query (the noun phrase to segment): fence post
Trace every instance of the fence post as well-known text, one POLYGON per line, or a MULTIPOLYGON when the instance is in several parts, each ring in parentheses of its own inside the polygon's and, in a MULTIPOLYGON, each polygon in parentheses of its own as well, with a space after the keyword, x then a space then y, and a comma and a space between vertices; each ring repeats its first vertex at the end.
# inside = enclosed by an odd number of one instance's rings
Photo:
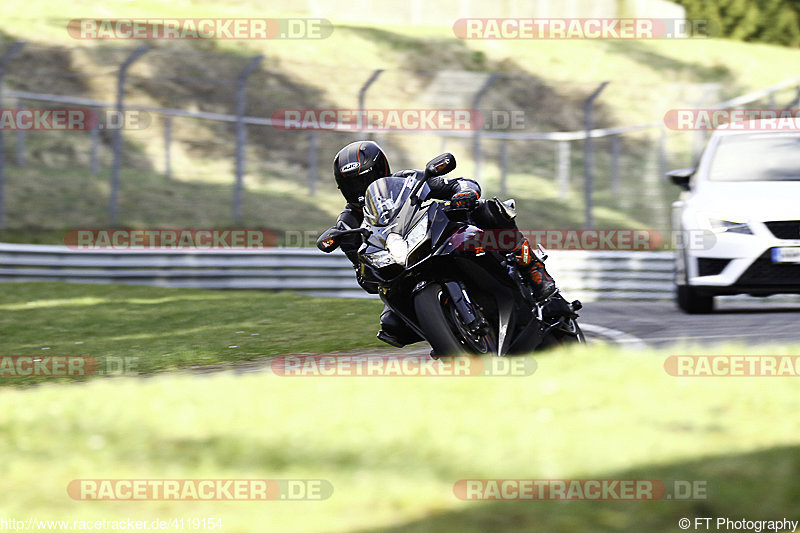
MULTIPOLYGON (((25 166, 25 162, 26 144, 27 134, 26 130, 18 129, 15 136, 15 167, 21 168, 25 166)), ((22 101, 17 98, 16 105, 17 109, 21 108, 22 101)))
POLYGON ((165 162, 165 175, 168 180, 172 180, 171 153, 172 137, 172 123, 173 117, 167 114, 164 119, 165 120, 164 124, 165 162))
POLYGON ((570 151, 571 151, 570 141, 562 140, 557 142, 557 179, 559 191, 559 198, 563 200, 567 199, 569 192, 570 185, 571 163, 570 151))
POLYGON ((659 132, 658 149, 658 164, 657 168, 660 179, 666 180, 667 164, 666 137, 666 127, 661 127, 659 132))
POLYGON ((97 122, 90 131, 90 154, 89 167, 90 173, 95 174, 99 171, 98 144, 99 146, 99 125, 97 122))
POLYGON ((620 163, 621 141, 620 135, 611 135, 611 149, 612 153, 611 166, 611 190, 612 194, 615 198, 618 197, 620 190, 620 163))
POLYGON ((317 158, 317 128, 313 128, 309 130, 309 182, 308 184, 310 196, 315 196, 318 177, 317 158))
POLYGON ((593 105, 594 101, 609 82, 605 81, 586 99, 583 106, 585 122, 585 130, 586 134, 584 146, 584 166, 585 182, 584 186, 585 198, 585 225, 588 230, 594 226, 593 217, 593 189, 594 185, 593 181, 594 177, 593 172, 593 151, 591 133, 593 126, 593 105))
POLYGON ((500 193, 504 198, 507 194, 507 169, 508 165, 507 158, 507 150, 508 142, 501 142, 500 161, 500 193))
MULTIPOLYGON (((3 129, 0 127, 0 228, 5 228, 5 148, 3 136, 3 129)), ((16 42, 11 47, 0 59, 0 109, 3 109, 3 92, 5 72, 8 62, 12 60, 26 44, 25 42, 16 42)))
MULTIPOLYGON (((481 122, 481 127, 477 127, 474 131, 473 142, 473 152, 474 166, 473 179, 480 180, 482 158, 481 145, 480 139, 483 125, 481 122)), ((492 72, 475 95, 472 102, 471 111, 477 111, 481 100, 492 84, 500 74, 492 72)), ((475 124, 475 117, 472 117, 471 123, 475 124)))
POLYGON ((16 167, 25 167, 25 154, 26 134, 25 130, 19 129, 16 133, 16 141, 15 145, 16 157, 16 167))
POLYGON ((700 156, 704 148, 706 140, 705 135, 705 131, 698 129, 693 132, 692 137, 692 165, 697 165, 700 156))
POLYGON ((366 93, 369 88, 378 78, 384 70, 382 69, 376 69, 359 90, 358 97, 358 107, 359 111, 358 120, 358 124, 359 136, 361 137, 366 129, 364 120, 365 100, 366 93))
POLYGON ((242 217, 242 206, 243 178, 245 170, 244 152, 246 140, 246 127, 243 120, 245 108, 246 94, 246 83, 248 78, 255 70, 263 59, 263 54, 253 58, 237 78, 236 97, 236 139, 235 162, 235 181, 233 205, 233 219, 236 224, 241 223, 242 217))
MULTIPOLYGON (((698 129, 693 132, 691 141, 692 163, 693 166, 697 164, 704 148, 706 143, 706 137, 705 133, 702 129, 698 129)), ((697 109, 706 104, 710 94, 720 88, 720 84, 715 83, 713 84, 705 84, 705 87, 700 97, 692 103, 697 109)))
MULTIPOLYGON (((112 130, 112 162, 109 207, 109 215, 111 226, 116 225, 118 218, 118 204, 121 160, 122 154, 122 124, 112 130)), ((116 110, 119 118, 124 117, 124 86, 128 68, 140 57, 151 48, 145 45, 134 50, 125 60, 120 66, 117 75, 117 91, 116 110)))

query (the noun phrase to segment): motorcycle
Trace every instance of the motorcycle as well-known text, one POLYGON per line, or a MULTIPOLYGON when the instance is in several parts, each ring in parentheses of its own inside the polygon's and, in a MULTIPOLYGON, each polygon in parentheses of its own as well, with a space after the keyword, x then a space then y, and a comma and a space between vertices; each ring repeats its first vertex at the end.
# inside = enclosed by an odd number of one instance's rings
MULTIPOLYGON (((449 209, 448 202, 429 198, 428 179, 444 175, 456 168, 455 156, 446 152, 426 164, 421 180, 414 177, 383 177, 370 184, 364 198, 364 220, 360 228, 344 230, 330 229, 316 242, 320 250, 332 253, 346 235, 360 234, 363 244, 359 250, 360 274, 363 281, 377 286, 380 297, 408 326, 432 346, 432 356, 454 355, 461 353, 506 355, 526 353, 551 346, 568 343, 584 343, 585 339, 577 320, 581 302, 567 302, 558 290, 544 301, 536 301, 518 269, 515 253, 464 244, 479 242, 485 231, 472 223, 467 213, 449 209)), ((547 260, 544 250, 540 246, 535 252, 541 261, 547 260)))

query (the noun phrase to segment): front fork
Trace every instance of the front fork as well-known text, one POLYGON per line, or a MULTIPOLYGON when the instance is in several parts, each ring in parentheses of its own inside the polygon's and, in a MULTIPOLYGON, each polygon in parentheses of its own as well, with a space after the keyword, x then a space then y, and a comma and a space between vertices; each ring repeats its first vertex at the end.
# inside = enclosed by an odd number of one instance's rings
POLYGON ((475 306, 471 301, 465 288, 460 282, 454 281, 444 282, 444 287, 456 310, 471 334, 478 336, 483 336, 488 332, 489 324, 481 315, 479 311, 476 311, 475 306))

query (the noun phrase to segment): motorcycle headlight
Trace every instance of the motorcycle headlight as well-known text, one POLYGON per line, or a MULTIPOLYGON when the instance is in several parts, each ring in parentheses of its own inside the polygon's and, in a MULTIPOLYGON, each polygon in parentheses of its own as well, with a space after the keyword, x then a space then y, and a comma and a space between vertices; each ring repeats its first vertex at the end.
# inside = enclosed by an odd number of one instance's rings
POLYGON ((386 242, 386 246, 393 259, 399 264, 404 264, 408 253, 409 247, 405 240, 397 233, 390 233, 387 237, 386 242))
POLYGON ((396 263, 389 251, 382 251, 370 254, 365 254, 365 256, 372 265, 377 268, 382 268, 390 265, 396 263))
POLYGON ((390 233, 386 239, 386 246, 387 250, 365 255, 370 263, 377 268, 382 268, 391 264, 396 263, 401 265, 405 264, 408 254, 412 250, 423 241, 427 233, 427 218, 424 218, 415 225, 404 240, 398 233, 390 233))
POLYGON ((423 240, 427 233, 427 218, 423 217, 417 224, 409 233, 406 238, 406 242, 409 250, 412 250, 423 240))

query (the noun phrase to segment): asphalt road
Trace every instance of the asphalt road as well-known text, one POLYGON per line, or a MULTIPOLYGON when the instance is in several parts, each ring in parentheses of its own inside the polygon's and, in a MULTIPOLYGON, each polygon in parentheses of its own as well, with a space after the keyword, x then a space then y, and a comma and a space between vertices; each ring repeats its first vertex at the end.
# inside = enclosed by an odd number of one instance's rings
POLYGON ((586 337, 599 337, 633 347, 641 347, 642 343, 649 346, 665 346, 685 342, 696 344, 710 345, 734 342, 750 345, 784 344, 794 342, 800 343, 800 303, 751 298, 743 299, 717 298, 717 311, 709 315, 687 315, 678 310, 674 303, 669 301, 637 302, 612 301, 587 302, 581 312, 580 322, 588 324, 586 337), (611 335, 601 329, 599 333, 590 331, 592 325, 612 329, 611 335))
MULTIPOLYGON (((685 344, 710 346, 734 342, 748 346, 763 346, 773 344, 800 343, 800 297, 778 296, 784 300, 758 298, 728 297, 717 297, 715 313, 707 315, 687 315, 680 311, 672 301, 608 301, 586 302, 580 313, 579 323, 581 323, 589 343, 600 341, 615 344, 636 350, 648 347, 667 347, 671 345, 685 344)), ((428 354, 431 348, 425 343, 418 343, 402 349, 399 353, 418 354, 428 354)), ((399 352, 390 347, 386 352, 399 352)))
MULTIPOLYGON (((711 345, 735 342, 750 347, 755 347, 775 344, 800 343, 800 296, 789 300, 780 300, 734 297, 717 298, 717 311, 709 315, 687 315, 678 310, 672 301, 633 302, 617 301, 585 302, 579 321, 584 329, 588 342, 607 342, 635 350, 649 347, 665 347, 678 344, 711 345)), ((426 355, 431 351, 428 343, 418 343, 402 349, 390 348, 352 350, 339 354, 403 354, 426 355)), ((262 372, 270 370, 265 360, 236 364, 234 370, 238 373, 262 372)), ((230 369, 226 366, 195 368, 200 372, 230 369)))

